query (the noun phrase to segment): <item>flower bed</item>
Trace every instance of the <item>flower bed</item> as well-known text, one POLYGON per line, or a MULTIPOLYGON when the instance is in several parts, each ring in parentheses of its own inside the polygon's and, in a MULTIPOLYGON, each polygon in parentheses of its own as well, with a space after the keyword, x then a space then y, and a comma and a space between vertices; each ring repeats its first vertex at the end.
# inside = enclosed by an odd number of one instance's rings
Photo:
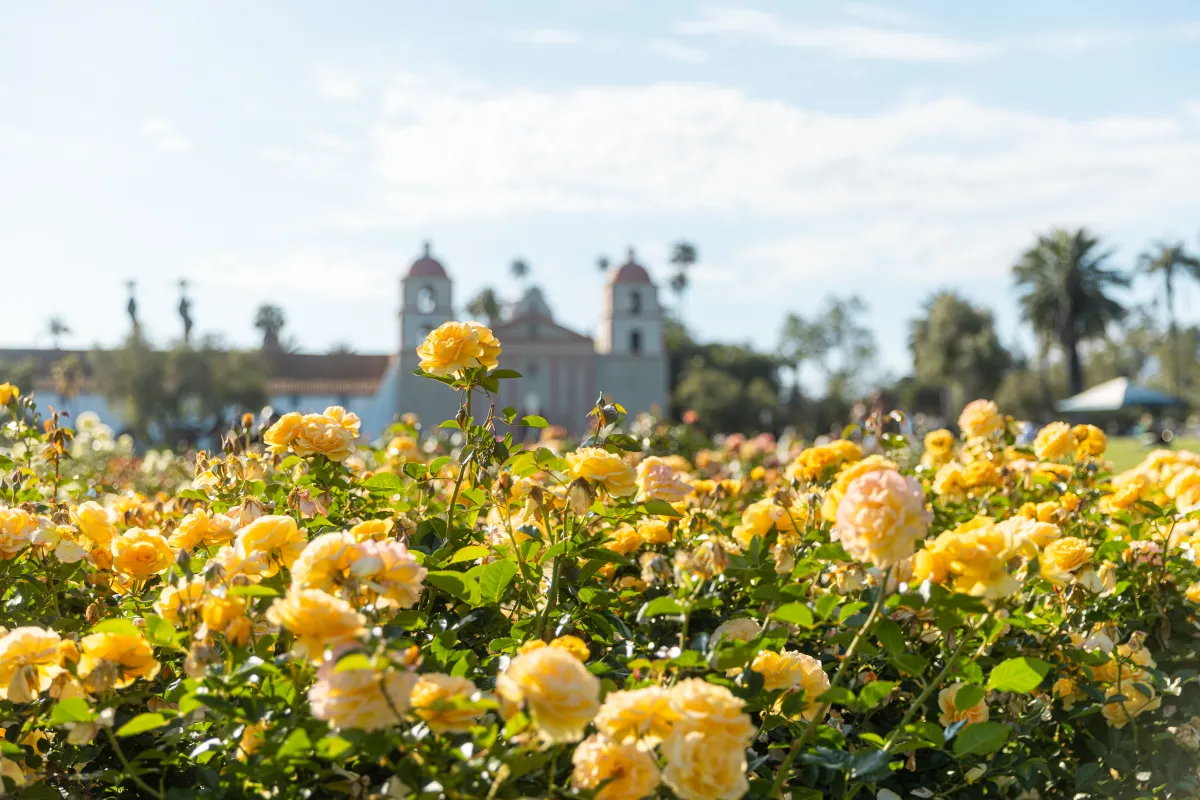
POLYGON ((502 344, 482 325, 449 323, 421 347, 423 374, 459 392, 459 415, 435 429, 404 419, 374 448, 360 440, 357 417, 336 407, 319 414, 287 414, 268 427, 247 416, 219 452, 183 459, 164 453, 145 471, 92 420, 75 433, 61 414, 41 420, 31 398, 0 384, 0 587, 5 631, 0 639, 0 763, 5 789, 27 797, 188 797, 635 798, 1196 797, 1199 733, 1200 455, 1157 451, 1128 473, 1107 474, 1104 433, 1090 426, 1048 425, 1029 449, 1014 447, 1010 421, 990 402, 972 402, 959 420, 962 435, 936 430, 917 443, 879 427, 866 432, 874 450, 843 440, 783 454, 768 441, 738 437, 673 456, 669 425, 626 420, 620 405, 598 401, 588 441, 564 453, 557 437, 520 447, 512 432, 547 423, 494 406, 500 382, 520 376, 499 367, 502 344))

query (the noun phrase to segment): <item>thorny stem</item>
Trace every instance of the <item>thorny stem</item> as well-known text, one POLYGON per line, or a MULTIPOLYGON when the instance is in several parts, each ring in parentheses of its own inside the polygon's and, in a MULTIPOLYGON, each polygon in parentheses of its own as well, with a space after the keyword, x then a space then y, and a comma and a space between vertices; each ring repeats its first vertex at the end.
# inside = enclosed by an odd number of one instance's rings
MULTIPOLYGON (((890 566, 884 573, 873 605, 866 620, 850 644, 835 674, 828 691, 831 691, 841 685, 841 681, 859 646, 872 629, 881 610, 892 571, 890 566)), ((793 763, 813 734, 819 721, 823 719, 831 706, 830 702, 824 701, 809 721, 801 735, 794 743, 779 769, 769 795, 773 798, 782 798, 782 790, 793 763)))
POLYGON ((164 800, 164 795, 159 791, 154 789, 139 776, 133 773, 131 770, 130 764, 123 752, 118 741, 109 727, 103 727, 105 733, 113 748, 114 752, 121 764, 123 774, 127 776, 139 787, 154 797, 164 800))
MULTIPOLYGON (((448 540, 452 537, 452 523, 454 510, 471 456, 461 457, 461 462, 459 472, 455 482, 451 498, 446 513, 446 536, 448 540)), ((471 415, 471 398, 472 388, 468 387, 465 394, 465 410, 468 423, 471 415)), ((464 453, 470 444, 469 439, 464 445, 464 453)))

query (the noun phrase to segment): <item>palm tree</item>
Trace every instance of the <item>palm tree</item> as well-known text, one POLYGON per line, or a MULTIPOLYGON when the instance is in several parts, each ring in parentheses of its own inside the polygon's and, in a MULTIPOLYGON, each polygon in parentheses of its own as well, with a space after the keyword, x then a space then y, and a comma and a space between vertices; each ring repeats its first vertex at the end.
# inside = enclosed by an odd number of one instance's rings
POLYGON ((55 316, 50 319, 48 323, 48 331, 52 339, 52 343, 53 349, 60 350, 60 340, 62 336, 71 334, 71 331, 61 317, 55 316))
POLYGON ((1082 341, 1103 336, 1109 325, 1123 318, 1126 308, 1106 294, 1113 289, 1129 287, 1129 277, 1108 266, 1112 253, 1112 249, 1102 249, 1098 238, 1083 228, 1073 231, 1055 229, 1038 237, 1037 242, 1023 253, 1012 269, 1016 287, 1023 292, 1020 299, 1023 318, 1030 323, 1037 335, 1056 338, 1066 360, 1070 392, 1074 394, 1082 391, 1084 382, 1079 348, 1082 341))
POLYGON ((466 311, 477 319, 481 318, 486 321, 489 326, 493 326, 500 321, 502 305, 494 289, 490 287, 485 287, 466 304, 466 311))
POLYGON ((676 295, 677 316, 682 320, 682 297, 689 284, 688 271, 697 263, 698 255, 696 247, 687 241, 680 241, 674 245, 670 259, 670 263, 674 265, 675 270, 669 281, 669 285, 676 295))
POLYGON ((610 266, 610 260, 608 256, 604 255, 600 255, 597 259, 596 266, 601 273, 606 273, 610 266))
POLYGON ((1188 252, 1182 242, 1170 243, 1160 241, 1155 243, 1153 249, 1142 254, 1139 259, 1138 268, 1141 273, 1153 277, 1161 276, 1164 284, 1166 305, 1169 322, 1169 336, 1172 366, 1172 382, 1173 390, 1176 395, 1181 394, 1182 375, 1178 342, 1178 332, 1174 304, 1175 278, 1180 276, 1200 281, 1200 260, 1188 252))
POLYGON ((513 276, 519 281, 524 281, 528 276, 530 272, 530 268, 527 262, 519 258, 513 260, 510 266, 510 270, 513 276))
POLYGON ((280 307, 270 304, 262 304, 257 310, 253 325, 263 333, 263 350, 282 350, 280 335, 285 323, 284 313, 280 307))

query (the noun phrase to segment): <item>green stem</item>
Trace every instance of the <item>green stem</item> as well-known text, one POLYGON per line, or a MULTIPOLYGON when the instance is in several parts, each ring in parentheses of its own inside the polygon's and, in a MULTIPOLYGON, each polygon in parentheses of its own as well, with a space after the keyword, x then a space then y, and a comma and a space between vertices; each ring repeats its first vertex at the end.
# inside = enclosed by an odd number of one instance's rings
POLYGON ((159 800, 164 800, 164 795, 160 792, 154 789, 137 775, 132 772, 130 765, 121 748, 118 741, 109 727, 104 727, 104 731, 114 750, 114 752, 121 764, 123 774, 131 779, 134 783, 153 797, 159 798, 159 800))
MULTIPOLYGON (((450 502, 446 511, 446 540, 452 540, 452 533, 453 529, 452 522, 455 507, 470 459, 470 455, 464 455, 470 446, 469 431, 463 431, 468 436, 460 455, 461 461, 459 472, 455 482, 450 502)), ((472 386, 467 386, 465 400, 465 408, 468 425, 470 424, 471 410, 471 400, 472 386)))
MULTIPOLYGON (((863 625, 853 639, 831 683, 829 692, 838 687, 860 644, 873 628, 883 604, 892 571, 890 567, 884 573, 873 605, 863 625)), ((773 798, 782 798, 782 790, 793 763, 812 736, 819 721, 823 719, 832 705, 827 701, 822 703, 815 715, 810 719, 800 737, 794 743, 777 773, 769 795, 773 798)))
POLYGON ((894 729, 883 749, 885 753, 890 752, 895 742, 895 736, 900 731, 910 722, 915 714, 938 686, 953 667, 956 660, 965 648, 972 635, 980 630, 991 616, 991 611, 984 614, 979 623, 966 632, 958 644, 955 650, 947 659, 942 669, 932 681, 926 685, 921 694, 910 704, 909 708, 899 724, 894 729))

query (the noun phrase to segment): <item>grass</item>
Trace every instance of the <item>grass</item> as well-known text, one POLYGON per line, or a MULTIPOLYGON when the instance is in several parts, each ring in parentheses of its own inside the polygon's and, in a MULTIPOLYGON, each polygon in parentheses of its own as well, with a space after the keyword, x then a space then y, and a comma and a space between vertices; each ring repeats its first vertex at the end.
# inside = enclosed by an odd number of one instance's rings
MULTIPOLYGON (((1119 472, 1135 466, 1142 461, 1152 449, 1146 447, 1140 439, 1133 437, 1114 437, 1109 439, 1106 456, 1112 463, 1114 472, 1119 472)), ((1200 454, 1200 438, 1192 437, 1181 437, 1174 440, 1172 450, 1189 450, 1200 454)))

